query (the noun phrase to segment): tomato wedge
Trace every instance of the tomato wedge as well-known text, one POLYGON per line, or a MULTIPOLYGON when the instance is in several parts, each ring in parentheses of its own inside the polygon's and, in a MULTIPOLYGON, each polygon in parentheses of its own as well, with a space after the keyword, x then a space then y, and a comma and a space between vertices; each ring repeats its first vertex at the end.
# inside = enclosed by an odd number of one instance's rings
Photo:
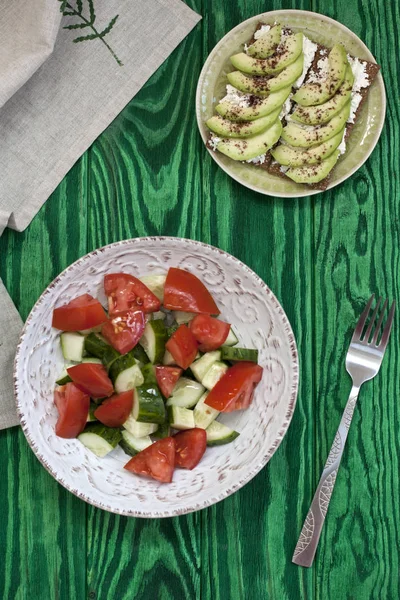
POLYGON ((78 331, 92 328, 106 321, 107 316, 100 302, 88 294, 83 294, 63 306, 54 309, 53 312, 52 326, 57 329, 64 331, 78 331))
POLYGON ((175 462, 175 440, 171 437, 167 437, 156 442, 147 448, 131 458, 124 468, 138 475, 145 475, 164 483, 170 483, 172 480, 175 462))
POLYGON ((166 344, 166 348, 172 355, 177 364, 183 369, 187 369, 194 360, 198 350, 198 345, 191 331, 186 325, 182 324, 172 335, 166 344))
POLYGON ((259 365, 251 362, 244 361, 231 366, 210 392, 206 399, 205 403, 213 408, 222 412, 230 412, 243 408, 242 404, 251 401, 251 396, 248 396, 250 387, 254 387, 261 379, 263 370, 259 365))
POLYGON ((125 392, 111 396, 110 398, 106 400, 94 411, 94 415, 100 422, 109 427, 119 427, 123 425, 129 417, 133 404, 133 389, 125 392))
POLYGON ((199 350, 203 352, 207 352, 215 350, 222 346, 229 334, 230 328, 230 324, 224 322, 205 314, 198 315, 190 322, 189 327, 193 334, 199 344, 199 350))
POLYGON ((142 335, 146 324, 145 315, 143 311, 128 311, 110 319, 102 326, 102 334, 105 338, 116 350, 122 354, 125 354, 131 350, 136 346, 142 335))
POLYGON ((156 376, 158 387, 159 387, 164 398, 169 398, 172 394, 174 388, 176 384, 182 373, 182 369, 177 367, 161 366, 156 366, 156 376))
POLYGON ((69 375, 78 388, 93 398, 101 398, 110 396, 114 391, 112 383, 108 376, 105 368, 103 365, 90 363, 82 363, 66 369, 69 375))
POLYGON ((191 470, 199 463, 206 450, 207 440, 206 430, 199 428, 195 428, 190 430, 182 431, 174 436, 175 442, 175 465, 191 470))
POLYGON ((82 432, 85 427, 89 410, 90 400, 89 396, 83 392, 73 383, 69 383, 56 389, 54 393, 54 401, 58 409, 59 415, 55 428, 56 435, 63 438, 75 438, 82 432))
POLYGON ((218 315, 220 312, 215 302, 210 293, 200 279, 191 273, 181 269, 171 267, 168 272, 164 289, 164 306, 169 309, 197 313, 202 313, 218 315))
POLYGON ((138 279, 130 274, 120 273, 107 274, 104 278, 104 289, 108 299, 109 314, 111 317, 129 311, 141 310, 145 313, 151 313, 159 310, 161 305, 160 301, 147 286, 138 279))

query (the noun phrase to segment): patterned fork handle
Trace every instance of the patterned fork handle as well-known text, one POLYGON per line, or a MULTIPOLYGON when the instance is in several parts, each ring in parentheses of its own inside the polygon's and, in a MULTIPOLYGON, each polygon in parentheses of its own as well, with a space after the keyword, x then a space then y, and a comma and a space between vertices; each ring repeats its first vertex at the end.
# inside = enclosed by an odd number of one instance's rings
POLYGON ((353 386, 348 400, 342 416, 341 421, 334 440, 321 477, 304 524, 292 559, 293 563, 307 567, 311 566, 315 555, 327 511, 333 490, 337 474, 339 468, 349 429, 353 415, 359 392, 359 387, 353 386))

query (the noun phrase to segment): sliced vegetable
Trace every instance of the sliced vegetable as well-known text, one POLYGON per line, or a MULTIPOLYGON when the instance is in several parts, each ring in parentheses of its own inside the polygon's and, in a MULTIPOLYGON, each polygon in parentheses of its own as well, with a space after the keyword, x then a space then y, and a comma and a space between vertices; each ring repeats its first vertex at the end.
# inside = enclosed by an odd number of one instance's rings
POLYGON ((82 358, 82 363, 98 364, 102 364, 102 361, 99 359, 95 357, 89 356, 82 358))
POLYGON ((148 313, 158 311, 161 305, 160 301, 144 283, 132 275, 124 273, 116 273, 112 274, 107 274, 104 278, 104 289, 108 299, 109 316, 112 317, 129 312, 141 311, 148 313))
POLYGON ((231 326, 227 339, 226 339, 224 343, 224 346, 235 346, 238 342, 239 341, 231 326))
POLYGON ((133 348, 132 352, 136 360, 139 364, 139 366, 142 366, 149 363, 150 362, 143 348, 138 344, 133 348))
POLYGON ((172 394, 175 387, 178 381, 182 374, 182 369, 177 367, 161 366, 155 366, 155 373, 157 380, 158 385, 162 394, 165 398, 169 398, 172 394))
POLYGON ((158 441, 131 458, 124 468, 136 474, 148 476, 158 481, 169 484, 172 480, 175 462, 175 441, 172 436, 158 441))
POLYGON ((199 350, 203 352, 209 352, 217 349, 224 344, 228 336, 230 329, 230 324, 224 322, 205 314, 199 314, 201 315, 196 315, 189 325, 191 331, 199 344, 199 350))
POLYGON ((116 355, 115 359, 109 365, 109 375, 113 383, 121 373, 137 364, 132 351, 122 355, 118 353, 113 349, 116 355))
POLYGON ((223 445, 231 442, 235 440, 239 435, 239 433, 223 424, 216 421, 213 421, 206 430, 207 442, 207 446, 214 446, 223 445))
POLYGON ((194 414, 195 426, 203 429, 207 429, 207 428, 217 417, 220 414, 218 410, 216 410, 209 406, 204 403, 208 395, 207 391, 200 399, 196 405, 194 409, 194 414))
POLYGON ((79 333, 73 332, 63 332, 60 336, 61 347, 64 359, 68 361, 81 362, 83 358, 84 353, 85 337, 79 333))
POLYGON ((119 444, 126 454, 133 456, 140 452, 146 448, 152 445, 152 441, 149 436, 146 436, 138 438, 134 437, 131 433, 126 430, 121 431, 122 438, 119 444))
POLYGON ((121 434, 120 430, 107 427, 100 423, 90 423, 78 437, 80 442, 97 456, 101 458, 105 456, 117 446, 121 439, 121 434))
POLYGON ((86 424, 89 411, 90 399, 88 395, 83 392, 73 383, 67 383, 66 385, 56 389, 54 393, 54 401, 58 410, 59 416, 55 428, 56 435, 63 438, 74 438, 82 432, 86 424))
POLYGON ((162 361, 163 365, 168 366, 176 365, 176 362, 174 358, 171 353, 167 350, 166 350, 162 361))
POLYGON ((136 388, 134 392, 134 401, 132 415, 138 422, 161 424, 165 422, 166 416, 164 403, 157 385, 153 384, 154 385, 143 385, 136 388))
POLYGON ((192 470, 199 463, 205 452, 207 443, 207 437, 205 429, 195 428, 190 430, 180 432, 174 436, 175 442, 175 465, 187 469, 192 470))
POLYGON ((221 360, 238 361, 248 361, 258 363, 258 349, 250 349, 235 347, 221 347, 221 360))
POLYGON ((193 362, 190 368, 193 374, 200 383, 201 383, 207 372, 215 362, 220 361, 221 357, 221 351, 215 351, 206 353, 197 360, 193 362))
POLYGON ((205 388, 198 382, 182 376, 177 382, 171 396, 167 399, 166 406, 177 406, 187 408, 191 408, 196 405, 198 401, 205 391, 205 388))
POLYGON ((135 437, 139 438, 154 434, 158 430, 158 425, 153 423, 140 423, 136 421, 131 413, 126 421, 123 425, 124 429, 128 431, 135 437))
POLYGON ((89 408, 89 412, 87 418, 87 423, 92 422, 96 422, 97 420, 94 414, 95 410, 99 407, 93 402, 91 402, 89 408))
POLYGON ((89 294, 83 294, 63 306, 54 309, 53 313, 52 326, 63 331, 78 331, 88 329, 96 326, 106 321, 107 317, 105 312, 99 301, 95 299, 89 294))
POLYGON ((236 407, 236 402, 240 403, 240 398, 243 393, 248 393, 249 385, 253 386, 261 380, 262 374, 262 369, 260 366, 250 362, 238 362, 229 369, 213 388, 206 399, 205 403, 213 408, 222 412, 229 412, 240 409, 236 407))
POLYGON ((143 375, 140 368, 138 364, 135 365, 121 372, 116 378, 114 382, 115 391, 118 393, 121 393, 135 388, 142 385, 144 381, 143 375))
POLYGON ((93 332, 89 334, 84 339, 84 345, 86 353, 90 355, 94 356, 102 360, 104 354, 110 347, 104 338, 99 334, 93 332))
POLYGON ((76 385, 81 390, 93 398, 101 398, 110 396, 114 390, 113 385, 107 374, 106 370, 103 365, 88 363, 82 363, 66 369, 68 374, 76 385))
POLYGON ((56 381, 56 384, 60 386, 62 386, 70 382, 72 382, 72 380, 68 374, 67 372, 67 368, 64 368, 63 370, 58 377, 56 381))
POLYGON ((146 276, 140 277, 140 281, 146 285, 151 291, 160 301, 162 304, 164 293, 164 287, 166 276, 164 275, 148 275, 146 276))
POLYGON ((196 315, 192 312, 178 311, 173 311, 172 315, 173 315, 175 320, 178 325, 178 326, 182 324, 188 324, 195 316, 196 315))
POLYGON ((144 379, 143 383, 146 384, 157 384, 157 380, 155 371, 155 367, 152 363, 148 363, 141 368, 141 371, 144 379))
POLYGON ((161 362, 165 351, 165 346, 167 339, 167 332, 163 319, 149 321, 145 326, 143 334, 140 340, 140 344, 145 351, 151 363, 157 363, 161 362))
POLYGON ((193 429, 195 426, 193 411, 186 408, 181 407, 177 406, 170 406, 168 409, 168 418, 171 427, 178 430, 182 430, 193 429))
POLYGON ((145 316, 143 311, 128 311, 110 319, 102 326, 102 334, 112 347, 122 354, 127 353, 135 347, 142 335, 145 328, 145 316))
POLYGON ((219 361, 216 361, 210 368, 207 372, 202 381, 202 384, 206 389, 211 390, 216 384, 223 376, 227 372, 229 368, 227 364, 219 361))
POLYGON ((106 426, 114 428, 117 427, 121 427, 127 420, 132 410, 133 404, 133 390, 117 394, 104 401, 99 407, 97 407, 94 413, 94 417, 106 426))
POLYGON ((159 424, 157 429, 152 435, 153 439, 157 440, 158 439, 162 439, 170 436, 171 429, 168 420, 166 419, 165 423, 161 424, 159 424))
POLYGON ((210 293, 200 279, 193 274, 181 269, 171 267, 168 272, 164 289, 164 306, 169 309, 174 310, 196 313, 202 313, 218 315, 220 312, 215 302, 210 293))
POLYGON ((186 370, 194 360, 198 351, 198 345, 192 333, 186 325, 181 325, 170 338, 166 344, 166 348, 172 355, 177 365, 186 370))
POLYGON ((121 354, 116 350, 112 346, 108 345, 106 350, 105 350, 102 358, 102 362, 108 372, 109 372, 114 362, 120 358, 121 354))
POLYGON ((168 328, 167 326, 167 335, 169 339, 178 328, 179 328, 179 324, 176 322, 172 323, 168 328))

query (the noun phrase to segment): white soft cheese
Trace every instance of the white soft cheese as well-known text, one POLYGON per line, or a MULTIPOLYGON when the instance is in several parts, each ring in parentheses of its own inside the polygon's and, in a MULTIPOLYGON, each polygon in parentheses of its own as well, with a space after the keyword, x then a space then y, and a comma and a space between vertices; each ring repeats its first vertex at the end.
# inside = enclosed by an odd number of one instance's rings
POLYGON ((342 155, 345 153, 346 149, 346 144, 345 140, 346 132, 346 128, 343 133, 343 136, 341 142, 337 148, 337 151, 338 149, 340 155, 342 155))
POLYGON ((218 145, 221 140, 222 139, 216 136, 212 136, 209 141, 209 145, 213 151, 216 151, 218 145))
POLYGON ((295 88, 299 88, 302 84, 311 65, 314 59, 315 54, 317 50, 317 45, 304 35, 303 38, 303 52, 304 58, 302 75, 301 73, 300 77, 296 81, 294 85, 295 88))
POLYGON ((357 92, 364 88, 369 86, 370 82, 366 69, 366 63, 361 61, 357 58, 354 58, 348 55, 347 57, 351 67, 354 77, 353 91, 357 92))
POLYGON ((266 33, 271 29, 271 26, 269 25, 262 25, 262 27, 254 33, 254 39, 256 40, 263 36, 266 33))
POLYGON ((322 57, 317 61, 317 66, 319 70, 311 72, 309 77, 307 83, 319 83, 327 79, 329 72, 329 62, 328 57, 322 57))
POLYGON ((258 164, 262 164, 265 162, 266 158, 266 154, 263 154, 251 159, 250 159, 245 162, 249 163, 258 164))
POLYGON ((242 93, 230 84, 229 83, 226 87, 226 95, 221 101, 221 102, 225 101, 229 102, 234 105, 240 107, 247 107, 250 105, 249 98, 250 100, 250 95, 242 93))
POLYGON ((284 103, 282 107, 281 114, 280 112, 279 119, 281 120, 289 115, 290 112, 292 107, 292 103, 291 98, 292 98, 292 94, 290 94, 284 103))

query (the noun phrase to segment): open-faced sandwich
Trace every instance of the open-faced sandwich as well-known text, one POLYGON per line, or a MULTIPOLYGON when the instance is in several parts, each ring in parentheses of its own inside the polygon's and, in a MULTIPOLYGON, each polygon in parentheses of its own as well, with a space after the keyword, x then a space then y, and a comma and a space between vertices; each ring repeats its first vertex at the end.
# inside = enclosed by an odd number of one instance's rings
POLYGON ((337 42, 331 49, 316 43, 300 32, 296 33, 276 23, 272 25, 260 23, 249 43, 244 45, 244 51, 231 57, 231 62, 235 69, 227 74, 228 83, 225 96, 216 107, 217 114, 206 122, 211 133, 207 145, 213 151, 221 152, 234 160, 245 162, 281 177, 286 177, 298 183, 323 190, 328 186, 332 171, 340 157, 345 153, 347 140, 359 116, 370 87, 379 70, 379 65, 349 55, 343 45, 337 42))

